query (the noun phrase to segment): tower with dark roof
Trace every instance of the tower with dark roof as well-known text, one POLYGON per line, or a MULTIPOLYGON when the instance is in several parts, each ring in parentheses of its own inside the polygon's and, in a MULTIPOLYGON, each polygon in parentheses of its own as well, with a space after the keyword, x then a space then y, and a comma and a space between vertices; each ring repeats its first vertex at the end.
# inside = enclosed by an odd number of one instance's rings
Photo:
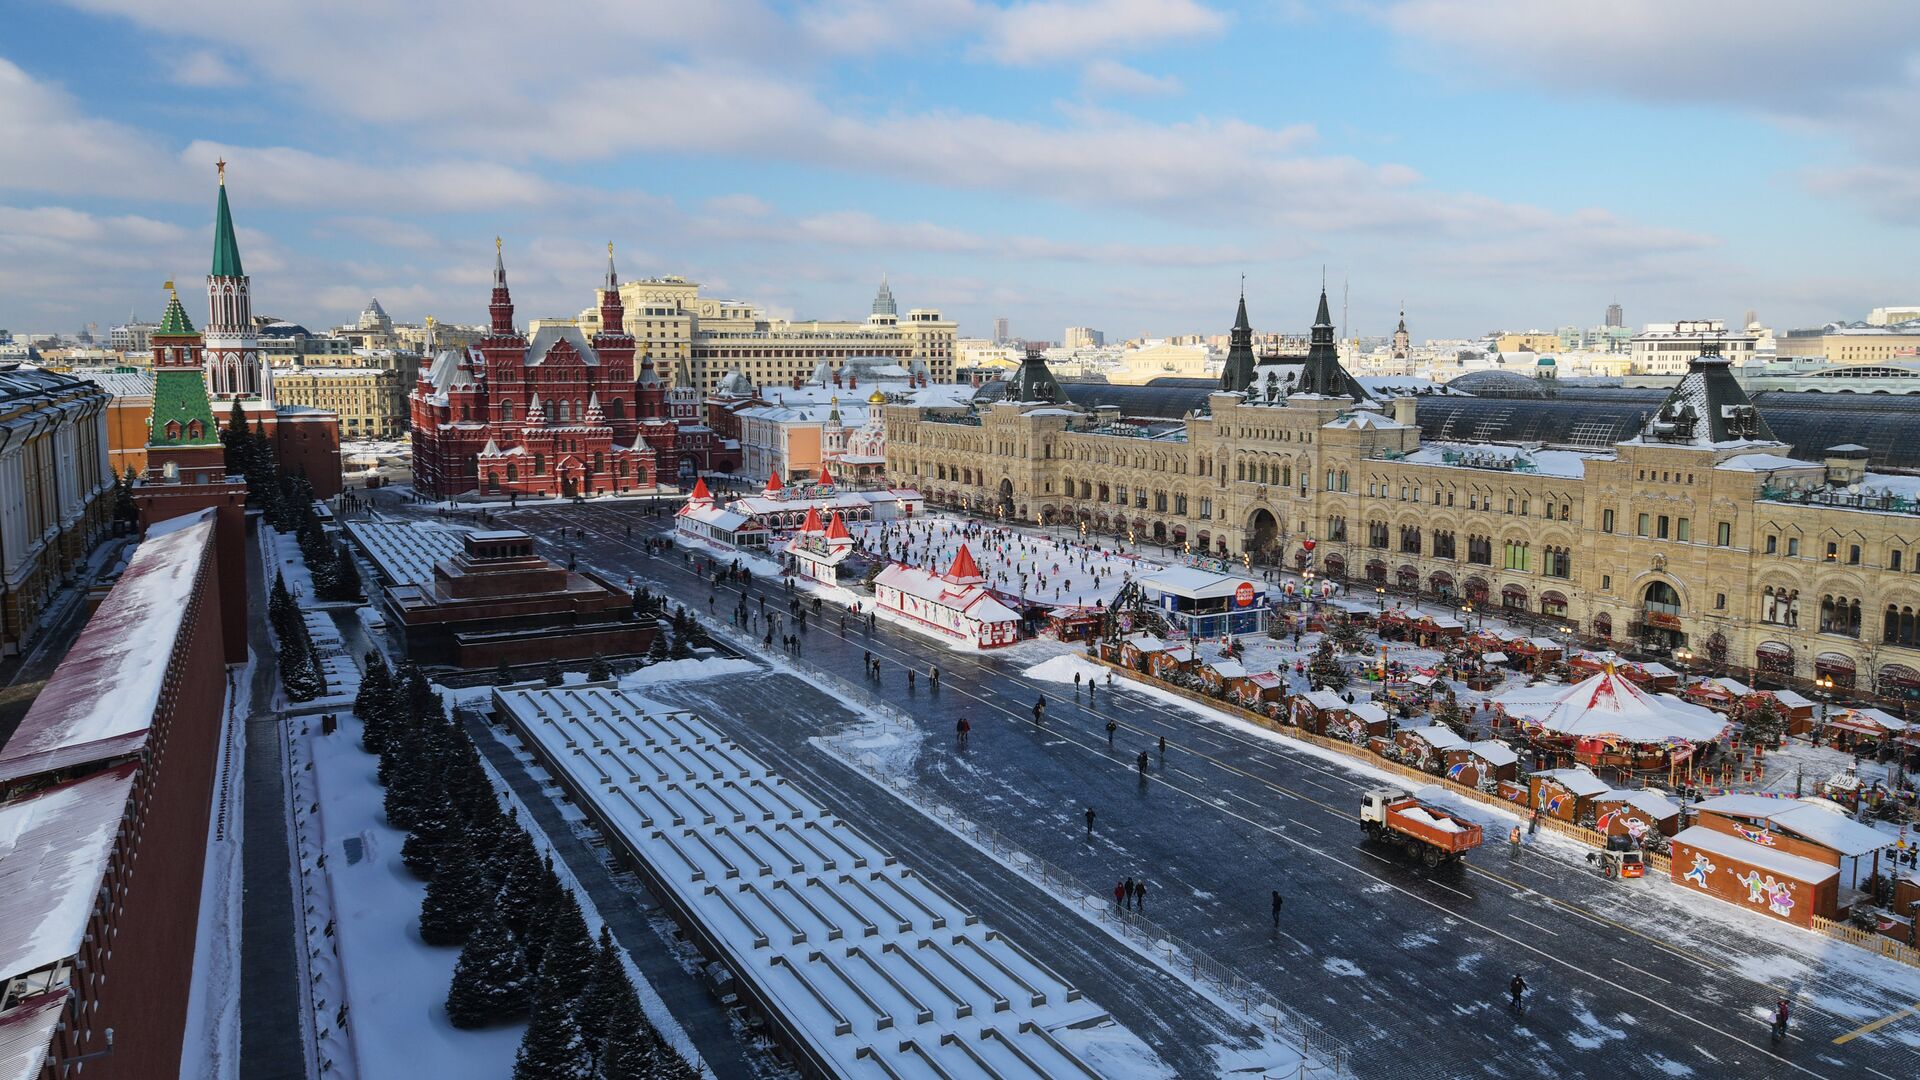
POLYGON ((1729 361, 1719 354, 1717 343, 1706 343, 1700 356, 1689 361, 1688 371, 1643 428, 1640 437, 1644 442, 1712 448, 1736 447, 1758 442, 1775 443, 1777 439, 1745 390, 1731 373, 1729 361))
POLYGON ((1222 389, 1235 392, 1245 392, 1253 381, 1256 362, 1252 344, 1252 331, 1248 317, 1243 287, 1239 302, 1235 322, 1231 330, 1229 354, 1222 372, 1221 383, 1222 389))
POLYGON ((1058 404, 1066 400, 1057 381, 1046 364, 1041 348, 1037 346, 1028 346, 1024 360, 1008 383, 1005 400, 1017 403, 1035 403, 1058 404))
POLYGON ((1315 321, 1312 327, 1308 355, 1293 393, 1329 397, 1345 397, 1357 401, 1369 400, 1369 396, 1340 363, 1326 291, 1323 285, 1315 321))
POLYGON ((1399 321, 1392 339, 1392 358, 1397 359, 1408 359, 1410 355, 1410 336, 1405 321, 1404 305, 1402 305, 1399 315, 1399 321))

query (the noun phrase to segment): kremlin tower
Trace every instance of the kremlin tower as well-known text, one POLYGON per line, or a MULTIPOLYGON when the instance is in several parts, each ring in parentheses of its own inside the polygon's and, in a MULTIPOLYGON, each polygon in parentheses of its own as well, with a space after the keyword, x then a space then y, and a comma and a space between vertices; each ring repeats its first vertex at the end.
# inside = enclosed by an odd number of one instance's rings
POLYGON ((225 161, 218 162, 219 177, 213 259, 207 282, 209 312, 205 340, 206 390, 221 399, 251 398, 272 405, 271 371, 260 352, 251 313, 250 280, 243 270, 224 181, 225 161))

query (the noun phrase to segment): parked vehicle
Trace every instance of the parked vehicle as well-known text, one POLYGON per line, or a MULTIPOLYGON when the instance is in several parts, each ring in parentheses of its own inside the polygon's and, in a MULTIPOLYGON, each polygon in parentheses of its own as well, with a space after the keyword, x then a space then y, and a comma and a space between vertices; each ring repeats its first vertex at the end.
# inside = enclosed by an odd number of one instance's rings
POLYGON ((1431 867, 1459 859, 1482 842, 1482 826, 1433 804, 1424 802, 1405 792, 1382 788, 1363 793, 1359 817, 1363 828, 1371 838, 1393 844, 1431 867))

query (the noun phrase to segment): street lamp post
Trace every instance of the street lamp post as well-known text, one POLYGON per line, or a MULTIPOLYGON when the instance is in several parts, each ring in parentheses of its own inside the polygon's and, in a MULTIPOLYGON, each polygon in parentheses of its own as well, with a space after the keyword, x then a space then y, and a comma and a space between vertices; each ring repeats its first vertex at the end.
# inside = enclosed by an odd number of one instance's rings
POLYGON ((1377 586, 1375 590, 1377 594, 1378 606, 1380 613, 1384 614, 1384 602, 1386 590, 1384 586, 1377 586))
POLYGON ((1816 728, 1813 734, 1813 741, 1817 746, 1821 741, 1828 721, 1831 701, 1831 692, 1835 684, 1830 676, 1820 673, 1814 680, 1815 693, 1820 702, 1816 728))

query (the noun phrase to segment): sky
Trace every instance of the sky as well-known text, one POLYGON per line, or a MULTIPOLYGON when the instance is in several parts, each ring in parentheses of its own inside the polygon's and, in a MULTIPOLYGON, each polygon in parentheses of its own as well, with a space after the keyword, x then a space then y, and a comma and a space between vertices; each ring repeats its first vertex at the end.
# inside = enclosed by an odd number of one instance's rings
POLYGON ((933 307, 978 336, 1004 315, 1016 336, 1057 340, 1070 324, 1120 337, 1226 331, 1243 277, 1255 329, 1302 332, 1324 272, 1349 334, 1388 334, 1401 304, 1416 340, 1600 322, 1609 301, 1623 303, 1629 323, 1757 314, 1778 328, 1865 317, 1867 308, 1920 301, 1912 251, 1920 234, 1920 45, 1909 0, 1609 0, 698 0, 329 0, 52 0, 6 4, 0 80, 0 328, 67 332, 160 314, 169 277, 198 292, 210 259, 216 159, 223 158, 256 310, 320 328, 351 320, 373 295, 400 321, 484 322, 493 238, 500 236, 521 320, 591 307, 611 241, 623 279, 678 274, 783 317, 862 318, 883 275, 905 309, 933 307))

